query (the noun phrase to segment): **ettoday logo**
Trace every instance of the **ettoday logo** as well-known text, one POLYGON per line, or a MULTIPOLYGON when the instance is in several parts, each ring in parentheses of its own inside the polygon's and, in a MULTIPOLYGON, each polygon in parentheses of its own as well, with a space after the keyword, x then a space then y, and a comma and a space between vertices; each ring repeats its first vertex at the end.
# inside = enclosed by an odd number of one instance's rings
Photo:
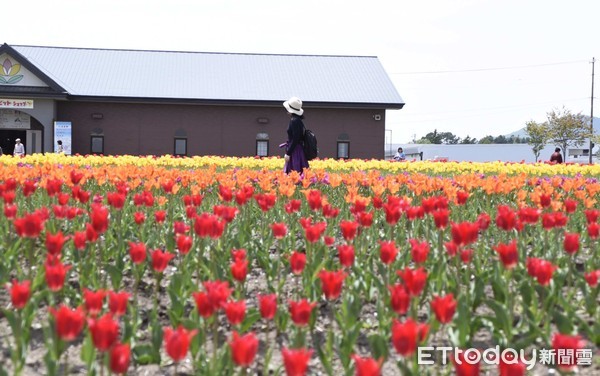
POLYGON ((436 363, 446 365, 449 358, 454 363, 460 365, 464 363, 471 364, 477 364, 481 362, 491 365, 499 365, 501 362, 507 364, 515 364, 522 363, 526 365, 527 370, 531 370, 535 366, 537 359, 537 351, 533 349, 530 357, 527 357, 524 350, 506 349, 500 350, 499 346, 482 350, 472 348, 466 349, 462 349, 450 347, 435 347, 426 346, 422 347, 418 347, 417 358, 418 365, 432 365, 436 363))

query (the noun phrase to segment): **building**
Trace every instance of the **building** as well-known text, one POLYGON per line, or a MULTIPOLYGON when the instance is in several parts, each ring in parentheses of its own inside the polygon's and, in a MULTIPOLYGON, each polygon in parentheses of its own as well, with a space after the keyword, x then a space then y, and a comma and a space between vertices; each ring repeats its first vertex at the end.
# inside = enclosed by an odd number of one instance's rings
POLYGON ((317 134, 321 158, 384 158, 384 148, 386 110, 403 108, 404 102, 376 57, 210 53, 98 49, 27 46, 2 44, 0 48, 0 144, 6 152, 11 152, 17 137, 24 141, 27 153, 53 152, 59 139, 63 142, 65 151, 80 154, 100 153, 108 155, 186 155, 267 156, 284 154, 277 146, 286 140, 286 129, 289 117, 281 103, 293 95, 304 100, 305 124, 317 134))

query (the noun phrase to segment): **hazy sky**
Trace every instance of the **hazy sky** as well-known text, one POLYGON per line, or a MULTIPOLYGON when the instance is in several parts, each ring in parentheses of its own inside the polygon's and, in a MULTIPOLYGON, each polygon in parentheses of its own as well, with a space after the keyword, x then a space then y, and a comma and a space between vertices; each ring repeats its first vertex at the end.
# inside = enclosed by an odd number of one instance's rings
MULTIPOLYGON (((600 0, 371 0, 367 1, 309 0, 284 1, 278 0, 118 0, 65 0, 41 1, 35 0, 5 9, 0 26, 0 43, 51 46, 215 52, 354 55, 378 56, 406 104, 403 110, 388 111, 387 128, 391 129, 393 142, 408 142, 414 135, 418 138, 433 130, 448 131, 462 137, 506 134, 521 129, 528 120, 544 121, 548 110, 564 106, 574 112, 590 113, 592 56, 600 60, 600 0)), ((600 106, 596 100, 594 115, 600 115, 600 106)), ((596 76, 600 76, 600 63, 596 63, 596 76)))

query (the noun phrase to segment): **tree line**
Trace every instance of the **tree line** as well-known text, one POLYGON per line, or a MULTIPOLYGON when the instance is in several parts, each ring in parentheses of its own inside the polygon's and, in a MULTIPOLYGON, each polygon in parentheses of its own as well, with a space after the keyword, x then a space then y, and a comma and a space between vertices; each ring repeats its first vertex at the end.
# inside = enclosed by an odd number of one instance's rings
POLYGON ((435 130, 429 133, 417 140, 413 140, 413 143, 422 144, 525 144, 529 142, 529 138, 512 135, 508 137, 504 135, 494 136, 488 135, 478 140, 467 135, 466 137, 462 138, 457 136, 450 132, 438 132, 435 130))
POLYGON ((461 138, 450 132, 438 132, 437 129, 429 133, 417 140, 413 140, 413 143, 422 144, 529 144, 532 148, 536 161, 539 161, 540 154, 546 145, 551 144, 561 147, 561 151, 563 155, 563 160, 566 160, 566 150, 570 147, 577 147, 583 145, 585 141, 591 137, 594 143, 600 142, 600 136, 594 136, 593 132, 590 125, 591 118, 581 113, 576 114, 563 107, 562 109, 554 109, 547 113, 547 117, 546 121, 541 123, 531 120, 527 122, 525 127, 526 137, 512 135, 508 137, 503 135, 497 136, 488 135, 478 140, 467 135, 465 138, 461 138))

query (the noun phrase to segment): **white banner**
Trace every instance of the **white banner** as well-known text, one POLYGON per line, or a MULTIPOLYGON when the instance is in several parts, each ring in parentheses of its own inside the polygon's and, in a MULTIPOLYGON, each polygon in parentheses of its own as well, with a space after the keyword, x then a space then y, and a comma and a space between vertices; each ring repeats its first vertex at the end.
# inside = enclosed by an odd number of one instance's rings
POLYGON ((34 107, 34 100, 30 99, 16 99, 4 98, 0 98, 0 108, 12 108, 19 109, 17 108, 28 109, 33 109, 34 107))

